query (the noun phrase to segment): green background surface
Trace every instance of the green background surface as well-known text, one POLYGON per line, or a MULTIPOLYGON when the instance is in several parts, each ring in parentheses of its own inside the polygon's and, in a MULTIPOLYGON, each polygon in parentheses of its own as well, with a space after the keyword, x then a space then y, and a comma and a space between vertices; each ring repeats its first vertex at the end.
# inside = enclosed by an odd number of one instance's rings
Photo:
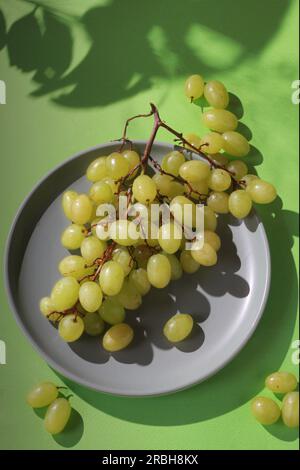
MULTIPOLYGON (((275 183, 281 198, 270 206, 259 208, 269 237, 272 259, 272 282, 269 300, 262 320, 250 342, 232 362, 214 377, 202 384, 174 395, 143 399, 118 398, 90 391, 57 375, 34 350, 17 326, 8 306, 2 278, 1 286, 0 339, 5 341, 7 349, 7 365, 0 365, 0 449, 135 449, 297 449, 297 432, 279 424, 266 428, 253 421, 249 411, 249 401, 258 393, 268 394, 264 389, 264 376, 280 368, 297 373, 297 366, 292 363, 293 341, 298 338, 297 328, 298 184, 298 107, 291 102, 292 82, 298 78, 298 0, 154 0, 150 2, 137 0, 47 0, 39 2, 45 7, 26 17, 33 9, 32 3, 18 0, 0 0, 0 6, 5 18, 0 17, 0 79, 5 80, 7 88, 7 105, 0 105, 0 144, 1 258, 9 227, 19 204, 42 176, 72 154, 91 146, 119 137, 124 120, 134 114, 147 111, 150 100, 158 104, 162 117, 178 130, 201 133, 200 108, 186 102, 182 89, 185 77, 192 73, 202 73, 207 78, 219 78, 241 99, 244 109, 242 121, 253 133, 252 143, 255 148, 247 159, 249 164, 256 164, 261 176, 275 183), (24 396, 30 385, 44 379, 67 384, 74 395, 72 402, 76 412, 66 433, 54 438, 44 432, 42 420, 24 403, 24 396)), ((131 137, 147 138, 150 124, 140 120, 132 126, 131 137)), ((161 133, 160 140, 171 140, 166 134, 161 133)))

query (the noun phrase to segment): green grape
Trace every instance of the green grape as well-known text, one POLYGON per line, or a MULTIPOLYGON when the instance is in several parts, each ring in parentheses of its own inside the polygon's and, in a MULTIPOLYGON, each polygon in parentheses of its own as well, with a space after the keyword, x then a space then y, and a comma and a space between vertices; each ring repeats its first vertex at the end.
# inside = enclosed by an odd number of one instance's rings
POLYGON ((183 273, 183 270, 180 262, 177 257, 173 254, 164 253, 165 257, 166 255, 171 265, 171 280, 177 280, 181 278, 183 273))
POLYGON ((87 312, 92 313, 97 311, 100 307, 102 303, 103 295, 100 287, 97 283, 92 281, 88 281, 80 286, 79 295, 79 299, 82 306, 87 312))
POLYGON ((116 242, 120 245, 125 246, 129 246, 133 245, 137 243, 140 237, 137 225, 130 221, 124 219, 120 219, 111 223, 109 231, 110 237, 116 242))
POLYGON ((204 208, 204 227, 206 230, 215 231, 217 226, 217 218, 215 213, 210 207, 206 206, 204 208))
POLYGON ((286 393, 291 392, 295 390, 297 386, 297 381, 296 377, 292 374, 287 372, 282 372, 281 371, 273 373, 266 378, 265 384, 267 388, 268 388, 275 393, 286 393))
POLYGON ((155 199, 157 192, 156 185, 155 183, 149 176, 145 175, 140 175, 135 179, 133 183, 132 190, 134 196, 137 201, 143 204, 150 203, 155 199))
MULTIPOLYGON (((140 164, 140 157, 138 153, 136 151, 132 150, 126 150, 122 152, 123 157, 126 159, 129 165, 129 172, 131 171, 140 164)), ((129 177, 130 179, 133 178, 137 173, 138 169, 129 177)))
POLYGON ((196 272, 200 268, 200 264, 196 261, 194 259, 191 254, 191 251, 185 250, 183 250, 180 255, 180 261, 183 271, 187 273, 192 274, 196 272))
POLYGON ((99 276, 99 280, 100 286, 104 294, 112 296, 117 295, 120 291, 122 287, 124 280, 124 271, 120 264, 114 261, 108 261, 103 265, 99 276))
POLYGON ((246 164, 243 161, 237 160, 229 162, 226 167, 229 172, 233 173, 234 177, 235 180, 240 181, 248 172, 248 168, 246 164))
POLYGON ((91 218, 93 211, 93 206, 92 202, 86 194, 81 194, 76 197, 72 203, 71 209, 72 219, 73 222, 80 225, 87 223, 91 218))
POLYGON ((249 143, 245 137, 241 134, 232 130, 227 130, 229 131, 224 132, 222 136, 224 141, 223 150, 229 154, 236 157, 244 157, 250 152, 250 147, 249 143))
POLYGON ((218 109, 223 109, 228 107, 229 101, 229 95, 227 90, 223 83, 216 80, 211 80, 205 84, 204 90, 204 94, 205 98, 209 104, 211 106, 218 109))
POLYGON ((91 336, 98 336, 102 334, 105 328, 105 324, 103 320, 97 312, 93 313, 91 313, 87 315, 83 318, 84 326, 84 332, 91 336))
POLYGON ((231 214, 240 219, 244 218, 250 213, 252 206, 252 201, 250 195, 244 190, 238 190, 234 191, 230 194, 228 204, 231 214))
POLYGON ((57 398, 48 408, 45 416, 44 423, 46 431, 53 435, 57 434, 63 431, 67 424, 69 420, 71 413, 71 407, 69 401, 65 398, 57 398))
POLYGON ((277 193, 275 188, 272 184, 258 178, 252 181, 248 184, 246 189, 251 198, 253 202, 261 204, 267 204, 273 202, 277 196, 277 193))
POLYGON ((125 348, 132 342, 134 335, 133 329, 127 324, 123 323, 119 323, 119 324, 112 326, 105 334, 102 342, 103 348, 109 352, 116 352, 121 350, 125 348))
POLYGON ((110 325, 114 325, 119 323, 123 323, 125 319, 125 310, 123 306, 115 297, 107 297, 105 301, 102 304, 99 310, 99 314, 102 319, 103 320, 110 325))
POLYGON ((213 169, 208 180, 208 184, 210 188, 214 191, 223 192, 221 191, 226 191, 231 185, 231 177, 229 173, 225 170, 221 169, 213 169))
POLYGON ((202 139, 197 135, 193 133, 189 133, 184 135, 184 139, 191 145, 185 144, 185 147, 191 150, 193 150, 193 147, 199 149, 202 143, 202 139))
POLYGON ((106 168, 108 176, 114 180, 117 180, 123 177, 128 174, 129 170, 129 165, 128 161, 122 154, 115 152, 111 153, 106 159, 106 168))
POLYGON ((202 140, 201 145, 208 144, 208 145, 203 146, 202 149, 205 153, 214 154, 218 153, 223 147, 223 139, 221 135, 219 133, 215 132, 211 132, 207 134, 202 138, 202 140))
POLYGON ((221 240, 219 236, 214 232, 207 230, 205 230, 204 233, 204 242, 209 244, 216 252, 219 251, 219 250, 221 246, 221 240))
POLYGON ((110 177, 106 177, 102 179, 102 183, 103 182, 109 185, 114 195, 118 192, 119 184, 121 184, 115 181, 111 178, 110 177))
POLYGON ((211 160, 216 164, 225 167, 227 165, 229 160, 228 159, 224 154, 220 153, 215 153, 217 154, 210 155, 211 160))
POLYGON ((249 183, 256 179, 260 179, 259 178, 257 175, 251 174, 247 174, 242 177, 242 181, 245 183, 246 187, 250 184, 249 183))
POLYGON ((171 279, 171 266, 169 261, 167 257, 161 254, 155 254, 150 257, 148 261, 147 268, 147 273, 149 281, 154 287, 158 288, 162 288, 166 287, 169 283, 171 279))
POLYGON ((181 165, 185 162, 185 157, 183 153, 178 151, 172 151, 163 157, 161 166, 164 171, 173 175, 174 176, 178 176, 179 174, 179 169, 181 165))
POLYGON ((74 342, 82 336, 84 329, 84 324, 82 319, 78 316, 74 314, 68 314, 63 317, 59 324, 58 331, 61 338, 66 342, 74 342))
POLYGON ((70 190, 64 193, 62 199, 62 206, 65 216, 70 220, 72 220, 72 209, 71 211, 72 205, 73 203, 78 196, 78 193, 74 191, 70 190))
POLYGON ((122 246, 118 246, 113 252, 113 254, 112 259, 121 265, 124 271, 124 275, 127 276, 133 268, 134 262, 127 248, 122 246))
POLYGON ((290 428, 294 428, 299 427, 299 392, 293 391, 294 392, 287 393, 284 398, 283 400, 282 409, 282 417, 284 424, 290 428))
POLYGON ((89 181, 94 182, 100 181, 102 179, 107 176, 106 163, 106 157, 98 157, 98 158, 91 162, 87 169, 86 176, 89 181))
POLYGON ((212 130, 217 132, 224 133, 228 131, 232 131, 236 129, 238 125, 238 121, 236 116, 228 110, 220 109, 210 109, 212 110, 205 111, 202 116, 202 120, 204 125, 212 130))
POLYGON ((190 334, 193 328, 194 322, 192 316, 188 314, 177 313, 168 320, 164 326, 163 331, 164 335, 171 343, 175 343, 180 342, 187 338, 190 334))
POLYGON ((149 291, 151 287, 146 270, 142 268, 138 268, 132 270, 129 276, 129 279, 139 293, 139 294, 143 296, 147 294, 149 291))
POLYGON ((127 278, 126 278, 122 287, 122 288, 116 297, 117 299, 125 309, 132 310, 139 308, 142 303, 142 299, 141 295, 133 282, 127 278))
POLYGON ((51 301, 50 297, 43 297, 40 301, 39 307, 41 312, 44 316, 48 316, 50 313, 54 311, 54 307, 51 301))
POLYGON ((106 183, 102 181, 98 181, 91 186, 89 194, 91 200, 100 205, 100 204, 111 203, 113 200, 113 192, 110 186, 106 183))
POLYGON ((51 403, 57 398, 58 394, 58 390, 57 386, 50 382, 42 382, 31 389, 27 395, 26 400, 28 405, 34 408, 41 408, 47 406, 51 403))
POLYGON ((159 230, 159 238, 158 240, 161 247, 166 253, 171 254, 175 253, 179 248, 181 243, 182 235, 182 230, 180 226, 172 222, 168 223, 162 225, 159 230))
POLYGON ((280 414, 280 409, 276 402, 269 398, 260 396, 254 399, 251 404, 252 413, 258 422, 264 425, 270 425, 274 423, 279 420, 280 414))
POLYGON ((229 196, 227 193, 223 192, 219 192, 215 191, 216 192, 211 192, 207 200, 207 204, 209 208, 210 208, 215 212, 221 214, 225 214, 229 212, 229 196))
POLYGON ((81 252, 81 254, 87 264, 91 264, 95 262, 95 260, 101 258, 107 247, 107 245, 105 241, 99 239, 95 236, 91 235, 83 240, 80 248, 81 252))
POLYGON ((208 164, 202 161, 198 160, 191 160, 182 164, 179 170, 179 173, 182 178, 192 184, 192 183, 196 183, 202 180, 206 180, 209 177, 210 173, 210 169, 208 164))
POLYGON ((78 300, 79 290, 79 285, 75 278, 69 276, 63 278, 56 282, 51 292, 50 298, 53 305, 55 311, 61 312, 68 309, 72 308, 78 300))
POLYGON ((153 252, 149 246, 145 245, 138 245, 134 250, 134 252, 133 256, 137 263, 140 268, 147 269, 147 264, 150 257, 152 256, 153 252))
POLYGON ((187 227, 195 226, 196 220, 196 205, 185 196, 177 196, 171 200, 170 206, 170 210, 178 224, 183 224, 187 227))
POLYGON ((71 224, 66 228, 62 234, 61 239, 61 243, 66 249, 71 250, 75 250, 79 248, 83 240, 85 239, 87 231, 84 225, 71 224))
POLYGON ((76 255, 71 255, 66 257, 61 260, 58 267, 59 271, 62 276, 70 276, 78 280, 82 277, 84 276, 85 272, 86 263, 84 259, 80 256, 76 255))
POLYGON ((193 246, 191 251, 191 255, 194 259, 196 261, 201 265, 206 266, 212 266, 216 264, 217 262, 217 254, 215 250, 209 243, 201 241, 202 240, 198 240, 193 243, 193 246))
POLYGON ((177 196, 184 194, 184 193, 186 190, 184 186, 178 181, 173 181, 171 184, 170 190, 168 195, 169 199, 172 199, 177 196))
POLYGON ((201 75, 195 74, 188 77, 185 83, 185 95, 192 101, 199 98, 203 95, 204 87, 204 81, 201 75))
POLYGON ((155 183, 157 191, 162 195, 164 196, 168 196, 172 190, 172 183, 173 179, 171 176, 158 173, 156 173, 152 178, 152 179, 155 183))

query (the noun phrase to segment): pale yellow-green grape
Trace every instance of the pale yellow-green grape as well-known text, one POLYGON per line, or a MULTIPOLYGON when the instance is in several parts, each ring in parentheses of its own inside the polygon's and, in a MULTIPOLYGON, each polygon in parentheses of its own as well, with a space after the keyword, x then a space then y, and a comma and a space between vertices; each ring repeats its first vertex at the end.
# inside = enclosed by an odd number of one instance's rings
POLYGON ((102 303, 103 295, 100 287, 98 283, 92 281, 88 281, 80 286, 79 295, 79 299, 80 303, 85 310, 90 313, 96 312, 100 307, 102 303))
POLYGON ((205 230, 204 233, 204 242, 209 244, 216 252, 219 251, 219 250, 221 246, 221 240, 219 236, 214 232, 207 230, 205 230))
POLYGON ((84 276, 85 275, 86 267, 86 261, 81 256, 75 255, 69 255, 61 260, 58 267, 59 271, 62 276, 69 276, 73 277, 78 280, 84 276))
POLYGON ((244 190, 235 190, 230 194, 228 203, 231 214, 240 219, 244 218, 250 213, 252 206, 252 201, 250 195, 244 190))
POLYGON ((95 203, 95 202, 91 200, 92 204, 92 211, 90 217, 88 221, 89 225, 96 217, 96 213, 98 208, 98 204, 95 203))
POLYGON ((200 268, 200 264, 196 261, 194 259, 191 255, 191 251, 189 250, 183 250, 180 255, 180 261, 183 271, 187 273, 192 274, 196 272, 200 268))
POLYGON ((191 160, 182 164, 179 170, 179 173, 182 178, 192 184, 200 181, 205 180, 209 177, 210 173, 210 169, 208 164, 202 161, 198 160, 191 160))
POLYGON ((202 137, 202 140, 201 144, 203 145, 202 150, 204 152, 210 154, 215 154, 219 152, 223 147, 223 140, 222 135, 216 132, 211 132, 202 137), (205 145, 203 144, 209 144, 207 145, 203 146, 205 145))
POLYGON ((229 162, 226 167, 234 176, 235 180, 240 181, 248 172, 248 168, 246 164, 243 161, 239 160, 235 160, 230 162, 229 162))
POLYGON ((215 191, 210 193, 209 197, 207 199, 207 203, 208 207, 212 209, 215 212, 221 214, 225 214, 229 212, 229 197, 228 193, 215 191))
POLYGON ((50 298, 55 311, 61 312, 68 309, 72 308, 78 300, 79 290, 79 284, 74 277, 67 276, 63 278, 56 282, 51 292, 50 298))
POLYGON ((124 280, 124 271, 121 265, 115 261, 108 261, 103 265, 99 276, 99 280, 100 286, 104 294, 111 296, 117 295, 120 291, 122 287, 124 280))
POLYGON ((110 186, 113 193, 114 194, 116 194, 118 190, 119 186, 120 183, 118 183, 111 178, 110 177, 106 177, 102 179, 102 181, 110 186))
POLYGON ((151 287, 146 270, 142 268, 136 268, 138 269, 133 269, 130 274, 129 277, 130 282, 134 285, 137 290, 142 296, 146 295, 149 291, 151 287))
POLYGON ((98 205, 106 203, 111 203, 113 200, 114 195, 110 185, 102 181, 98 181, 91 186, 89 194, 90 198, 98 205))
POLYGON ((231 131, 224 132, 222 136, 224 141, 223 150, 229 154, 236 157, 244 157, 250 152, 250 147, 249 143, 245 137, 241 134, 235 131, 231 130, 231 131))
POLYGON ((104 217, 97 217, 91 221, 91 234, 94 236, 98 235, 96 234, 97 228, 98 223, 102 221, 104 217))
POLYGON ((50 382, 42 382, 31 389, 28 393, 26 398, 27 404, 34 408, 41 408, 47 406, 51 403, 57 398, 58 394, 58 390, 57 386, 50 382))
POLYGON ((204 227, 206 230, 215 231, 217 226, 217 218, 215 213, 210 207, 206 206, 204 208, 204 227))
POLYGON ((277 193, 275 188, 272 184, 258 178, 252 181, 248 184, 246 188, 247 192, 250 196, 253 202, 261 204, 266 204, 270 203, 276 199, 277 193))
POLYGON ((48 408, 44 420, 44 424, 46 431, 53 435, 57 434, 63 431, 67 424, 69 420, 71 413, 71 407, 69 401, 65 398, 57 398, 48 408))
POLYGON ((101 240, 95 236, 91 235, 83 240, 80 248, 82 257, 84 258, 85 262, 89 265, 95 262, 96 259, 101 258, 103 254, 107 247, 107 245, 105 241, 101 240))
POLYGON ((285 425, 291 428, 294 428, 299 427, 299 392, 297 392, 293 391, 286 394, 283 400, 282 407, 282 418, 285 425))
POLYGON ((245 174, 247 175, 243 176, 242 181, 245 183, 246 187, 250 184, 249 183, 256 179, 260 179, 259 178, 257 175, 251 174, 245 174))
POLYGON ((227 110, 221 109, 210 109, 212 110, 205 111, 202 116, 202 120, 204 125, 212 130, 217 132, 224 133, 228 131, 232 131, 236 129, 238 125, 238 121, 236 116, 231 112, 227 110))
POLYGON ((132 221, 121 219, 111 223, 109 231, 110 237, 111 238, 120 245, 125 246, 129 246, 133 245, 137 243, 140 237, 139 232, 137 226, 132 221))
POLYGON ((147 268, 147 273, 149 281, 154 287, 158 288, 162 288, 166 287, 169 283, 171 279, 171 267, 170 263, 168 259, 165 255, 161 254, 155 254, 150 257, 148 261, 147 268))
POLYGON ((198 182, 190 185, 188 183, 184 183, 185 193, 197 200, 198 199, 199 201, 199 194, 202 195, 207 195, 209 190, 208 184, 208 180, 203 180, 198 182), (192 192, 191 190, 192 187, 192 192))
POLYGON ((103 320, 110 325, 113 325, 124 322, 125 318, 125 310, 123 306, 115 297, 107 297, 103 303, 102 304, 99 310, 99 314, 102 319, 103 320))
POLYGON ((159 230, 159 238, 158 240, 161 247, 166 253, 171 254, 175 253, 179 248, 181 243, 182 235, 182 231, 181 227, 171 221, 170 223, 166 223, 161 226, 159 230))
POLYGON ((98 157, 98 158, 91 162, 91 163, 88 167, 86 172, 86 176, 89 181, 94 182, 100 181, 102 179, 107 176, 106 163, 106 157, 98 157))
POLYGON ((78 193, 72 190, 71 190, 64 192, 62 199, 62 207, 65 215, 69 220, 73 220, 72 217, 72 210, 71 210, 73 202, 77 198, 78 194, 78 193))
POLYGON ((122 288, 116 297, 117 299, 125 309, 132 310, 139 308, 142 303, 142 299, 141 295, 133 282, 127 278, 126 278, 122 287, 122 288))
POLYGON ((61 338, 66 342, 71 342, 75 341, 80 338, 83 333, 84 329, 84 324, 82 319, 74 314, 68 314, 63 317, 59 324, 58 330, 61 338))
POLYGON ((76 197, 73 201, 71 207, 71 218, 74 223, 81 225, 87 223, 91 218, 93 211, 93 206, 92 202, 86 194, 81 194, 76 197))
POLYGON ((204 96, 210 106, 219 109, 224 109, 228 107, 229 101, 229 95, 227 90, 223 83, 216 80, 211 80, 205 84, 204 91, 204 96))
POLYGON ((120 264, 124 271, 124 275, 127 276, 133 268, 134 262, 127 248, 122 246, 118 246, 113 252, 113 256, 112 257, 113 261, 115 261, 120 264))
POLYGON ((171 265, 171 280, 177 280, 181 278, 183 273, 183 270, 180 262, 178 258, 173 254, 164 253, 165 257, 166 255, 171 265))
POLYGON ((139 243, 144 243, 150 246, 151 247, 157 247, 158 245, 158 229, 157 225, 148 220, 143 220, 142 222, 141 220, 139 227, 140 235, 141 239, 139 243))
POLYGON ((199 98, 203 95, 204 89, 204 80, 201 75, 195 74, 188 77, 185 83, 185 95, 192 101, 199 98))
MULTIPOLYGON (((128 150, 123 151, 122 154, 123 156, 127 161, 129 165, 129 172, 131 171, 140 164, 140 157, 138 153, 136 151, 126 149, 128 150)), ((129 178, 129 179, 133 178, 136 174, 138 170, 138 169, 135 170, 129 178)))
POLYGON ((121 154, 116 152, 111 153, 106 159, 106 168, 108 176, 112 178, 113 180, 117 180, 125 176, 129 171, 129 163, 127 159, 121 154))
POLYGON ((224 154, 220 153, 215 153, 217 154, 210 155, 211 160, 218 165, 225 167, 228 163, 228 159, 224 154))
POLYGON ((98 336, 102 334, 105 328, 105 324, 103 320, 97 312, 93 313, 91 313, 87 315, 83 318, 84 326, 84 332, 91 336, 98 336))
POLYGON ((192 316, 188 314, 177 313, 168 320, 164 326, 163 330, 164 336, 172 343, 176 343, 182 341, 187 338, 190 334, 193 328, 194 322, 192 316))
POLYGON ((216 264, 217 262, 217 255, 216 251, 209 243, 196 240, 193 244, 192 250, 191 251, 191 255, 194 259, 196 261, 201 265, 206 266, 212 266, 216 264))
POLYGON ((171 176, 158 173, 156 173, 152 178, 155 183, 157 190, 160 194, 164 196, 168 196, 172 190, 172 183, 173 179, 171 176))
POLYGON ((185 227, 190 227, 195 226, 196 220, 196 205, 190 200, 187 197, 178 195, 171 200, 170 206, 170 210, 173 215, 176 222, 180 225, 184 224, 185 227))
POLYGON ((134 335, 133 329, 127 324, 123 323, 119 323, 119 324, 112 326, 105 334, 102 342, 103 348, 109 352, 116 352, 121 350, 125 348, 132 342, 134 335))
POLYGON ((275 393, 286 393, 294 391, 297 387, 297 380, 295 376, 291 373, 279 371, 274 373, 273 373, 266 378, 265 384, 267 388, 268 388, 275 393))
POLYGON ((47 317, 49 314, 55 310, 50 298, 51 297, 43 297, 40 301, 39 307, 42 314, 47 317))
POLYGON ((134 254, 134 258, 137 262, 139 267, 146 269, 149 258, 151 257, 153 253, 151 249, 146 245, 137 245, 139 246, 135 247, 134 254))
POLYGON ((252 401, 251 406, 252 413, 258 422, 264 425, 270 425, 274 423, 279 420, 280 414, 280 409, 276 402, 270 398, 266 397, 259 396, 252 401))
POLYGON ((177 196, 184 194, 184 193, 186 190, 184 186, 178 181, 173 181, 171 184, 170 191, 168 195, 169 198, 172 199, 177 196))
POLYGON ((70 224, 63 232, 61 238, 61 243, 66 249, 71 250, 75 250, 79 248, 87 233, 87 231, 84 225, 70 224))
POLYGON ((213 169, 209 177, 208 182, 209 187, 214 191, 226 191, 231 185, 231 177, 229 173, 225 170, 221 169, 213 169))
POLYGON ((172 151, 163 157, 161 166, 164 171, 174 176, 178 176, 179 174, 179 169, 181 165, 185 162, 185 157, 183 153, 178 151, 172 151))
POLYGON ((133 194, 137 201, 142 203, 143 204, 150 203, 155 199, 157 192, 156 185, 155 183, 149 176, 145 175, 140 175, 135 179, 133 183, 132 190, 133 194))
POLYGON ((193 150, 193 147, 197 149, 199 149, 202 143, 202 138, 197 135, 193 133, 189 133, 184 135, 184 139, 191 145, 183 145, 187 148, 193 150))

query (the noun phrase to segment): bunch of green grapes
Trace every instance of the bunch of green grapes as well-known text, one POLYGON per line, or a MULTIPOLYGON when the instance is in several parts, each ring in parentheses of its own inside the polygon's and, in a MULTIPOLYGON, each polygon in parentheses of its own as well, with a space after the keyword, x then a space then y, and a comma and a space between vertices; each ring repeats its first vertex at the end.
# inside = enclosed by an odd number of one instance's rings
MULTIPOLYGON (((237 156, 245 156, 249 149, 249 143, 235 131, 237 120, 233 114, 223 109, 228 105, 228 94, 224 86, 218 82, 210 82, 205 85, 200 76, 191 76, 186 83, 187 96, 195 99, 203 93, 214 109, 204 114, 205 121, 213 131, 198 141, 189 136, 184 142, 194 150, 199 148, 204 149, 207 161, 193 158, 189 149, 171 151, 164 156, 160 165, 146 152, 142 158, 132 147, 124 150, 126 138, 119 150, 105 156, 100 156, 90 163, 85 174, 91 185, 87 194, 79 194, 71 189, 63 194, 62 209, 70 224, 62 233, 61 240, 63 247, 72 252, 59 263, 58 269, 62 277, 55 284, 49 297, 42 298, 39 310, 51 321, 57 323, 60 337, 67 342, 77 341, 84 333, 93 336, 101 336, 102 347, 109 352, 118 351, 128 346, 133 341, 134 331, 126 321, 126 311, 138 309, 152 286, 159 289, 165 288, 171 281, 180 279, 183 273, 195 273, 200 267, 204 269, 217 264, 221 241, 217 231, 218 218, 223 214, 229 213, 242 220, 251 210, 253 202, 262 204, 272 202, 276 196, 275 188, 255 175, 248 174, 247 164, 241 160, 228 161, 221 151, 237 156), (185 232, 176 214, 177 209, 191 214, 190 225, 192 229, 196 226, 197 205, 204 204, 204 231, 200 238, 195 237, 190 240, 191 249, 187 249, 185 232), (128 217, 112 220, 106 215, 97 216, 97 208, 104 204, 113 205, 118 215, 120 196, 126 196, 128 217), (152 219, 151 207, 162 203, 167 207, 171 215, 167 223, 160 219, 158 226, 152 219), (131 208, 140 207, 138 218, 131 216, 131 208), (142 216, 143 208, 148 209, 147 216, 142 216)), ((193 318, 187 314, 180 313, 169 319, 163 331, 168 340, 175 343, 186 338, 193 329, 193 318)))

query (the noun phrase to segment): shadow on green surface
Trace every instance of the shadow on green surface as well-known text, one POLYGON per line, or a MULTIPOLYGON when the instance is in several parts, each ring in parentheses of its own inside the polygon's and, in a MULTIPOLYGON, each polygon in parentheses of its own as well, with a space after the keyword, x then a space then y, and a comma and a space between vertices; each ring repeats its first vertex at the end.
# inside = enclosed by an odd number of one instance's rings
POLYGON ((271 426, 265 426, 265 429, 276 438, 287 442, 295 441, 299 436, 299 429, 297 428, 289 428, 281 421, 278 422, 271 426))
MULTIPOLYGON (((291 252, 293 244, 293 237, 299 237, 298 215, 294 212, 283 210, 281 201, 278 197, 272 204, 266 207, 261 206, 259 211, 268 235, 272 261, 272 279, 269 299, 262 319, 253 337, 235 359, 220 372, 205 382, 187 390, 171 395, 150 398, 135 398, 117 397, 92 391, 66 379, 61 378, 76 394, 96 408, 108 414, 124 420, 150 425, 182 425, 211 419, 229 412, 241 406, 251 399, 263 389, 266 375, 279 369, 286 354, 290 347, 297 312, 298 292, 298 285, 296 267, 291 252)), ((278 425, 268 429, 276 438, 289 441, 296 439, 296 433, 285 427, 278 425)), ((252 419, 249 410, 249 420, 252 419)), ((253 231, 253 226, 248 228, 253 231)))
POLYGON ((130 5, 123 0, 112 0, 107 4, 95 7, 78 17, 65 12, 63 6, 51 5, 51 1, 44 3, 28 0, 28 6, 32 11, 16 21, 8 31, 6 37, 2 25, 2 43, 6 42, 10 63, 24 72, 34 71, 33 81, 38 85, 33 95, 40 96, 56 92, 55 101, 61 105, 71 107, 92 107, 109 104, 134 95, 149 88, 155 79, 170 79, 196 71, 208 76, 226 70, 232 70, 244 60, 257 54, 264 48, 278 30, 283 17, 291 4, 290 0, 244 0, 242 4, 232 0, 186 0, 182 3, 171 0, 145 2, 130 0, 130 5), (90 42, 90 46, 81 61, 69 69, 74 53, 81 47, 82 37, 76 33, 80 30, 90 42))

